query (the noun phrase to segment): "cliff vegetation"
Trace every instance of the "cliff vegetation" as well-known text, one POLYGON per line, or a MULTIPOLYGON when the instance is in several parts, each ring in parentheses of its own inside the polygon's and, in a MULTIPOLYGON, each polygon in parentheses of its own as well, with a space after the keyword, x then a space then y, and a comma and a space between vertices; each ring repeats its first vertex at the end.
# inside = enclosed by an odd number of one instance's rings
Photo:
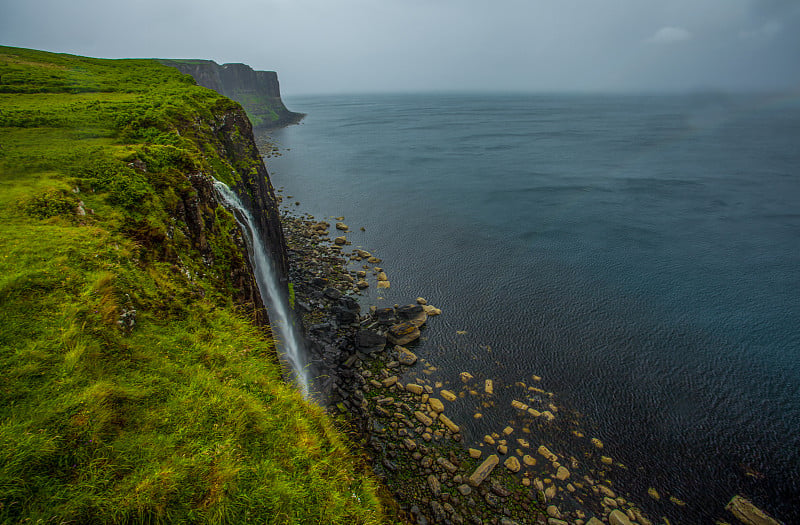
POLYGON ((322 410, 305 402, 298 393, 284 384, 236 221, 214 198, 211 175, 267 206, 273 201, 254 194, 270 186, 263 165, 253 151, 251 130, 240 105, 195 83, 177 70, 149 60, 101 60, 0 46, 0 372, 0 523, 36 522, 109 523, 379 523, 383 519, 374 484, 322 410))

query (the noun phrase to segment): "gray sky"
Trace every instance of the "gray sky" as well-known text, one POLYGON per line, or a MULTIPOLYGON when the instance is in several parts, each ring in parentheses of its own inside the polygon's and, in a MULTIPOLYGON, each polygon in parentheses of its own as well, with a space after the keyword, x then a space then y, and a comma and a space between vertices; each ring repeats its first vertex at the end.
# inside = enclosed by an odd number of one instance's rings
POLYGON ((800 90, 800 0, 254 0, 2 0, 0 7, 0 44, 109 58, 133 57, 206 58, 221 62, 244 62, 257 69, 277 70, 284 94, 395 91, 471 90, 496 91, 656 91, 720 89, 731 90, 800 90))

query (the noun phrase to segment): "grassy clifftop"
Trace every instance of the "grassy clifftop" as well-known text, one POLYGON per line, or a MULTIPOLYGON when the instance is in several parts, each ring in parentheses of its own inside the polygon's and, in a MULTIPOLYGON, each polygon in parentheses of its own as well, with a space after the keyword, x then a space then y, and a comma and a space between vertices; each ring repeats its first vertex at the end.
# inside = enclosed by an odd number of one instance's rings
MULTIPOLYGON (((194 83, 176 70, 148 60, 103 60, 0 47, 0 374, 0 523, 67 521, 77 523, 378 523, 382 519, 372 480, 361 473, 346 445, 324 414, 282 383, 270 334, 257 323, 259 307, 234 218, 213 199, 208 174, 232 184, 254 174, 253 160, 230 155, 219 135, 230 115, 242 115, 240 105, 194 83)), ((225 140, 235 140, 236 128, 225 140)))

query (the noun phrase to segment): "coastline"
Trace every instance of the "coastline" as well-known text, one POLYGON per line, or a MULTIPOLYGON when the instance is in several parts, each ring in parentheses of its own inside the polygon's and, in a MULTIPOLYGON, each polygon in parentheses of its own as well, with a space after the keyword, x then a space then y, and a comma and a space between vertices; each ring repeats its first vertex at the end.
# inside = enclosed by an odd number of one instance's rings
MULTIPOLYGON (((337 231, 328 223, 307 215, 296 215, 297 203, 289 201, 280 209, 287 245, 296 312, 301 313, 316 375, 324 378, 316 385, 317 399, 344 428, 355 429, 359 447, 397 503, 397 517, 411 523, 539 523, 580 525, 606 523, 647 525, 654 522, 626 495, 619 494, 608 474, 615 462, 600 453, 598 464, 586 470, 575 454, 565 454, 554 444, 537 442, 535 424, 552 425, 560 410, 554 403, 554 394, 532 385, 512 385, 519 390, 514 406, 528 422, 485 436, 483 443, 467 447, 459 422, 448 417, 451 403, 468 396, 481 399, 489 412, 496 401, 495 389, 510 387, 468 372, 461 373, 461 385, 446 385, 431 377, 437 369, 411 341, 405 347, 388 341, 383 330, 404 315, 420 315, 425 299, 420 297, 411 305, 379 309, 373 306, 363 316, 358 301, 359 281, 377 287, 386 273, 381 260, 360 248, 349 249, 345 231, 337 231), (367 330, 375 330, 375 338, 362 337, 367 330)), ((587 452, 602 451, 602 443, 574 429, 574 438, 585 439, 587 452)), ((425 318, 419 328, 425 332, 425 318)))
MULTIPOLYGON (((643 501, 629 495, 616 481, 631 468, 616 460, 600 440, 582 427, 581 416, 560 405, 556 395, 538 387, 542 378, 535 376, 509 385, 467 369, 460 374, 461 383, 449 384, 437 374, 437 363, 428 361, 424 347, 409 346, 417 359, 409 365, 399 365, 401 353, 389 346, 372 354, 355 349, 356 332, 359 326, 381 323, 375 307, 352 324, 352 332, 341 331, 335 301, 327 289, 332 286, 343 296, 359 297, 358 281, 368 276, 370 290, 379 284, 378 275, 392 272, 383 268, 386 263, 361 248, 351 246, 351 232, 334 229, 331 223, 346 217, 328 217, 322 221, 301 212, 301 203, 288 194, 280 211, 289 246, 291 277, 301 305, 312 305, 313 316, 304 320, 312 341, 322 331, 334 329, 338 338, 326 338, 317 348, 330 362, 322 372, 330 382, 323 389, 326 408, 349 428, 356 428, 361 449, 398 504, 398 515, 412 523, 460 522, 447 516, 478 516, 476 523, 621 524, 684 523, 679 514, 686 504, 677 496, 650 486, 643 501), (415 416, 418 411, 432 420, 466 399, 486 407, 473 415, 477 419, 499 407, 497 403, 511 392, 517 422, 475 440, 463 434, 465 421, 454 417, 452 421, 461 432, 449 432, 440 425, 438 438, 419 424, 428 422, 415 416), (489 457, 495 457, 491 475, 485 483, 473 488, 467 481, 489 457), (658 504, 675 510, 669 516, 650 513, 658 504), (347 347, 344 357, 336 353, 347 347)), ((738 494, 716 512, 746 520, 763 513, 738 494), (733 510, 743 502, 751 517, 733 510)), ((267 154, 279 156, 278 147, 267 154)), ((765 523, 779 523, 765 516, 765 523)))

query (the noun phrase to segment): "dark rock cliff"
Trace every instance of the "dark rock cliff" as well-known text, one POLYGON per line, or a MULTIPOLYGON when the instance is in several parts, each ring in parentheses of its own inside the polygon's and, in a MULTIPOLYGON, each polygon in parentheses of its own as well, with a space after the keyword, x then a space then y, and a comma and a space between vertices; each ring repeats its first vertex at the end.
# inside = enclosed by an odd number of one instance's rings
MULTIPOLYGON (((286 284, 288 277, 286 246, 280 220, 277 201, 266 169, 256 147, 250 122, 241 107, 229 105, 216 109, 210 121, 200 120, 185 123, 192 130, 184 130, 212 148, 229 170, 223 175, 212 169, 210 173, 197 172, 184 174, 190 185, 176 185, 174 189, 178 198, 168 210, 173 220, 174 229, 179 230, 209 270, 209 275, 214 274, 213 268, 224 268, 224 275, 219 276, 218 286, 229 289, 233 302, 249 314, 257 324, 264 326, 270 323, 248 256, 247 246, 240 228, 220 218, 218 208, 222 204, 214 187, 215 179, 227 181, 256 221, 262 239, 268 248, 281 282, 286 284)), ((172 263, 176 272, 187 273, 176 245, 177 233, 148 230, 138 241, 154 250, 155 257, 172 263)), ((136 159, 130 166, 144 172, 148 171, 147 163, 136 159)))
POLYGON ((234 63, 221 65, 209 60, 160 60, 164 64, 176 68, 185 74, 191 75, 199 85, 209 88, 240 103, 244 108, 254 127, 259 128, 279 127, 299 122, 304 115, 289 111, 281 100, 280 89, 276 71, 256 71, 246 64, 234 63))
POLYGON ((266 168, 255 143, 252 127, 247 117, 240 111, 233 110, 218 116, 213 128, 217 146, 222 148, 221 155, 231 160, 231 164, 237 169, 240 180, 235 183, 232 188, 238 195, 243 204, 250 210, 258 224, 262 239, 267 243, 281 281, 286 284, 288 277, 288 267, 285 240, 281 225, 277 199, 266 168))

